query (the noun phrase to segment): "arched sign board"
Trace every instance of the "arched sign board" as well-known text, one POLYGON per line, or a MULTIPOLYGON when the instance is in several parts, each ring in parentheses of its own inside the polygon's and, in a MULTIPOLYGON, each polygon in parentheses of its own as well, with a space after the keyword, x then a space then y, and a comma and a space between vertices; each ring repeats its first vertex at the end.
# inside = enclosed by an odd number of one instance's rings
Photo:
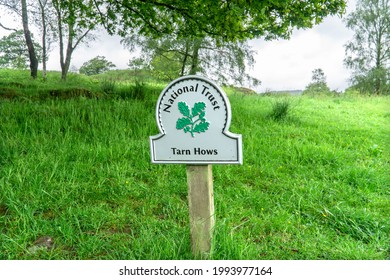
POLYGON ((229 101, 222 89, 209 79, 199 76, 191 75, 178 78, 170 83, 162 92, 159 97, 156 108, 156 119, 160 134, 150 137, 151 159, 152 163, 200 164, 242 164, 242 139, 240 135, 229 132, 229 128, 231 120, 231 110, 229 101))

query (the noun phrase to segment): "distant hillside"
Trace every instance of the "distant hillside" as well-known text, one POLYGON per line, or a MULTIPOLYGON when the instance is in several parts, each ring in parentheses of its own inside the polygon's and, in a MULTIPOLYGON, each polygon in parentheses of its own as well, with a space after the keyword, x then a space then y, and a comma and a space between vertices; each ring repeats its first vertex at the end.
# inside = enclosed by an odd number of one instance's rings
POLYGON ((259 93, 261 94, 268 95, 294 95, 292 96, 301 95, 303 92, 303 90, 283 90, 281 91, 267 91, 263 93, 259 93))

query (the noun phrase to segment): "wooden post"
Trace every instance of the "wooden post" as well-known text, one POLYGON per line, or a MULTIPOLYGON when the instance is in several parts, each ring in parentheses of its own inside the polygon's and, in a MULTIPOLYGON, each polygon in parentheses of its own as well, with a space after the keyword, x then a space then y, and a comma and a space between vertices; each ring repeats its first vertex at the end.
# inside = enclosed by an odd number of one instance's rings
POLYGON ((187 171, 188 195, 190 219, 191 244, 193 253, 195 256, 203 259, 208 258, 210 252, 214 226, 215 222, 214 211, 213 178, 212 177, 212 165, 187 165, 187 171))

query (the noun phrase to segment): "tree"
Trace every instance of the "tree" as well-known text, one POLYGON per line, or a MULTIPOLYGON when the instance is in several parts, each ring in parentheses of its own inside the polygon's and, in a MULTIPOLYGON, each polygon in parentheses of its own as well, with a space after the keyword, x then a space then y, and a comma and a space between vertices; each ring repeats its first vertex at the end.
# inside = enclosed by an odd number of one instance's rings
MULTIPOLYGON (((185 1, 173 0, 129 0, 125 1, 109 0, 70 0, 64 1, 52 0, 58 16, 61 65, 64 80, 68 71, 70 57, 77 44, 98 24, 102 24, 110 34, 117 33, 123 36, 136 30, 141 35, 156 38, 169 34, 174 38, 204 38, 209 37, 220 42, 243 41, 249 38, 262 37, 268 39, 281 38, 288 38, 293 28, 308 28, 320 22, 328 15, 342 13, 345 7, 345 0, 321 0, 299 1, 294 0, 250 1, 234 0, 230 1, 220 0, 211 1, 207 0, 191 0, 185 1), (66 57, 64 55, 63 22, 68 24, 68 41, 66 57)), ((196 47, 192 60, 196 66, 196 47)))
MULTIPOLYGON (((124 37, 128 34, 135 33, 153 39, 168 37, 172 40, 183 42, 180 50, 182 59, 182 66, 181 73, 186 72, 187 60, 190 60, 189 74, 193 74, 202 71, 200 60, 200 48, 204 40, 212 40, 212 43, 219 47, 224 43, 239 43, 244 44, 245 40, 257 37, 262 37, 266 39, 289 38, 293 28, 309 28, 319 23, 328 15, 342 14, 345 8, 345 0, 313 0, 307 1, 285 0, 264 1, 220 0, 211 1, 207 0, 191 0, 185 1, 173 0, 130 0, 126 1, 106 0, 94 0, 94 7, 96 12, 100 17, 101 22, 109 33, 118 33, 124 37)), ((223 60, 225 56, 219 56, 223 60)))
POLYGON ((154 76, 162 80, 166 80, 170 81, 176 79, 179 75, 180 77, 181 62, 179 58, 173 53, 168 53, 164 55, 157 55, 153 57, 152 58, 148 67, 152 71, 153 75, 154 76))
MULTIPOLYGON (((89 34, 99 23, 97 18, 93 10, 93 5, 92 1, 80 0, 46 0, 30 1, 27 8, 27 0, 0 0, 0 5, 6 7, 7 10, 12 12, 22 19, 24 29, 26 37, 26 43, 29 49, 32 68, 32 75, 34 75, 36 62, 33 55, 33 46, 30 41, 29 34, 28 19, 31 17, 42 33, 42 41, 44 53, 43 60, 44 74, 46 66, 48 37, 51 36, 51 39, 58 36, 60 54, 61 76, 65 81, 70 66, 72 55, 77 46, 88 39, 92 41, 93 37, 89 34)), ((0 27, 10 29, 0 24, 0 27)))
POLYGON ((129 32, 137 30, 143 35, 157 37, 168 33, 178 38, 185 38, 190 35, 194 37, 203 37, 207 36, 226 41, 244 40, 249 38, 262 37, 269 39, 289 37, 294 27, 299 28, 309 28, 319 23, 327 16, 342 13, 345 8, 345 0, 313 0, 307 1, 285 0, 264 1, 220 0, 189 0, 185 1, 159 0, 130 0, 126 1, 108 0, 94 0, 94 7, 106 29, 112 33, 118 33, 124 36, 129 32))
POLYGON ((354 31, 353 39, 346 44, 346 57, 344 61, 347 67, 353 70, 351 80, 354 86, 362 92, 366 93, 385 94, 390 94, 390 0, 359 0, 355 11, 346 18, 346 24, 348 28, 354 31))
MULTIPOLYGON (((7 11, 11 13, 14 17, 22 19, 23 27, 25 31, 27 38, 24 42, 28 47, 30 43, 29 40, 30 23, 38 28, 41 33, 41 39, 42 46, 40 49, 43 55, 39 55, 42 60, 42 66, 43 68, 42 75, 45 80, 46 76, 46 64, 48 57, 48 50, 54 34, 51 27, 53 22, 51 17, 52 13, 52 8, 50 4, 50 0, 27 1, 25 0, 0 0, 0 6, 6 7, 7 11)), ((32 75, 34 75, 37 70, 38 62, 34 60, 34 56, 32 53, 32 65, 35 65, 32 70, 32 75)), ((6 30, 17 31, 17 30, 5 26, 0 23, 0 26, 6 30)), ((32 50, 29 46, 30 51, 34 52, 36 50, 32 50)), ((35 44, 33 41, 33 48, 35 44)))
MULTIPOLYGON (((18 8, 19 0, 0 0, 0 8, 3 7, 5 7, 5 11, 1 11, 0 9, 1 12, 8 12, 8 13, 13 15, 17 13, 19 17, 20 15, 18 8)), ((5 30, 15 32, 19 30, 8 26, 8 23, 5 24, 7 25, 4 25, 1 18, 0 19, 0 27, 5 30)))
MULTIPOLYGON (((0 67, 6 67, 20 69, 27 69, 29 64, 29 55, 25 40, 23 29, 18 31, 14 32, 0 39, 0 67)), ((34 48, 37 54, 37 57, 40 58, 42 54, 42 48, 36 43, 34 43, 34 48)), ((34 37, 31 35, 32 39, 34 37)))
POLYGON ((57 19, 57 28, 59 40, 61 75, 62 80, 66 80, 70 65, 72 56, 74 51, 80 43, 87 39, 94 39, 88 36, 98 23, 95 15, 92 10, 92 1, 74 0, 63 1, 59 0, 52 0, 53 5, 57 19), (66 51, 65 48, 65 40, 66 42, 66 51))
POLYGON ((21 0, 22 13, 22 17, 23 29, 28 51, 30 63, 30 68, 31 76, 35 79, 37 78, 38 72, 38 59, 35 50, 34 44, 31 35, 29 27, 28 19, 27 6, 27 0, 21 0))
POLYGON ((148 68, 148 63, 141 57, 133 57, 129 60, 128 64, 129 68, 134 71, 140 71, 144 70, 148 68))
POLYGON ((330 92, 330 90, 328 86, 326 81, 326 77, 324 71, 320 68, 318 68, 312 71, 312 79, 304 91, 303 94, 308 94, 312 95, 328 93, 330 92))
POLYGON ((194 38, 190 37, 181 39, 176 39, 167 35, 156 39, 135 34, 122 39, 122 43, 131 50, 140 46, 143 59, 152 71, 160 77, 170 79, 189 74, 197 74, 201 73, 211 77, 223 83, 227 83, 232 82, 241 85, 245 83, 257 85, 261 82, 246 73, 246 68, 252 66, 254 62, 254 52, 246 42, 219 42, 210 37, 198 38, 194 38))
POLYGON ((35 24, 40 28, 42 36, 41 35, 42 49, 42 76, 45 81, 46 79, 48 52, 52 41, 55 36, 55 33, 53 27, 53 17, 51 2, 48 0, 38 0, 38 9, 37 16, 35 19, 35 24))
MULTIPOLYGON (((38 62, 37 55, 35 49, 35 45, 32 39, 29 24, 29 18, 27 6, 27 0, 0 0, 0 4, 19 16, 21 20, 23 30, 25 39, 25 43, 27 47, 28 51, 30 71, 32 78, 37 78, 38 68, 38 62)), ((10 29, 1 24, 0 26, 10 31, 10 29)))
POLYGON ((103 73, 115 67, 116 67, 112 62, 105 60, 107 59, 103 56, 98 56, 86 62, 80 67, 79 71, 81 74, 90 75, 95 75, 103 73))

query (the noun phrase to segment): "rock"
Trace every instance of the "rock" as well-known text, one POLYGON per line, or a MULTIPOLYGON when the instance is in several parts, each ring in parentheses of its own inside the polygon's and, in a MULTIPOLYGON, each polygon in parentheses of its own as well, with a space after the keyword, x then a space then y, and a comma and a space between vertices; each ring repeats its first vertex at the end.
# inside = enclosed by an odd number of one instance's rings
POLYGON ((51 250, 54 246, 54 241, 52 237, 48 236, 41 236, 43 237, 39 237, 34 243, 34 245, 29 247, 28 250, 31 254, 35 254, 39 251, 44 250, 51 250))

